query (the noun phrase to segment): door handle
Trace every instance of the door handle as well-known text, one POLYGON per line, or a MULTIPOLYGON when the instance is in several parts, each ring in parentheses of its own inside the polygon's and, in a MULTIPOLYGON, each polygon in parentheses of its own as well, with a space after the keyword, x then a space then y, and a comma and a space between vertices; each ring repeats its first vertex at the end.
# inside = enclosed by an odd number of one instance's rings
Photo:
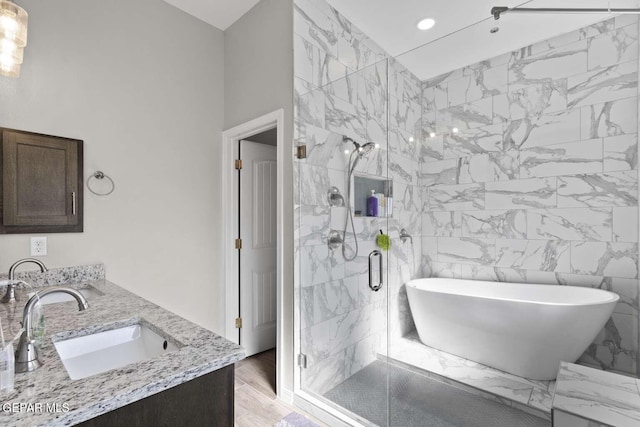
POLYGON ((72 215, 76 215, 76 192, 72 192, 72 215))
POLYGON ((368 259, 369 279, 369 286, 371 290, 375 292, 379 291, 382 287, 383 283, 383 264, 382 253, 378 250, 373 250, 369 255, 368 259), (379 274, 379 279, 375 284, 373 277, 373 259, 378 256, 379 264, 378 262, 379 274))

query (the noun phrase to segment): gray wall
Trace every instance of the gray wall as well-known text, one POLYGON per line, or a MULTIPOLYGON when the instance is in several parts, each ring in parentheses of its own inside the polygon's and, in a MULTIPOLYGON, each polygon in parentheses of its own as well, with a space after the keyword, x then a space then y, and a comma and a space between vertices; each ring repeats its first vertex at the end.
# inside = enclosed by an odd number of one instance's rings
MULTIPOLYGON (((219 156, 219 140, 223 125, 223 33, 161 1, 153 0, 126 1, 72 0, 43 1, 25 0, 20 3, 29 13, 29 38, 22 75, 19 79, 0 78, 0 126, 81 139, 85 142, 85 177, 99 168, 112 177, 117 185, 115 193, 107 197, 98 197, 86 192, 84 234, 49 234, 49 255, 41 259, 51 267, 103 262, 110 280, 209 329, 222 331, 215 304, 219 297, 218 269, 220 260, 218 235, 220 224, 218 176, 217 168, 211 167, 219 156)), ((29 235, 0 236, 0 271, 7 271, 12 261, 29 255, 29 235)))
MULTIPOLYGON (((293 8, 291 0, 263 0, 225 31, 225 116, 224 125, 227 129, 279 109, 284 108, 284 153, 292 153, 293 81, 293 8)), ((282 274, 284 285, 283 325, 284 331, 284 349, 281 348, 284 366, 293 367, 293 247, 293 189, 292 184, 293 178, 292 161, 287 158, 284 163, 284 235, 284 270, 282 274)), ((283 387, 293 391, 293 370, 288 370, 283 373, 282 382, 283 387)))

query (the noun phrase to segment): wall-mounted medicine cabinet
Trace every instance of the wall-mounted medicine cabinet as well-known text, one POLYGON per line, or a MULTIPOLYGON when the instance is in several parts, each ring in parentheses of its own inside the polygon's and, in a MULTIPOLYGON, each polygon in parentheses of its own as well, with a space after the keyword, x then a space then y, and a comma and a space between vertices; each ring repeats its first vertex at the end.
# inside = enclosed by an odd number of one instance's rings
POLYGON ((0 234, 79 232, 83 232, 83 141, 4 128, 0 128, 0 168, 0 234))
POLYGON ((384 217, 391 217, 393 208, 393 181, 385 178, 360 175, 354 175, 353 190, 353 198, 354 216, 359 217, 371 216, 384 217), (376 195, 381 198, 381 205, 378 209, 377 215, 372 215, 371 211, 367 209, 367 199, 372 195, 372 191, 376 195))

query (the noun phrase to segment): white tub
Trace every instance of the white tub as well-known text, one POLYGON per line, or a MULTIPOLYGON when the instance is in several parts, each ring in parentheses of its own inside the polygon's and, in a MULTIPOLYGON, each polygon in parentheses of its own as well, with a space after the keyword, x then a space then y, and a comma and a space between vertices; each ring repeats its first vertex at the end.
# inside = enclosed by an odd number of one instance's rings
POLYGON ((438 278, 412 280, 406 284, 411 312, 421 341, 428 346, 526 378, 542 380, 556 379, 560 361, 575 362, 593 341, 611 315, 619 298, 617 294, 602 290, 580 287, 506 283, 438 278))

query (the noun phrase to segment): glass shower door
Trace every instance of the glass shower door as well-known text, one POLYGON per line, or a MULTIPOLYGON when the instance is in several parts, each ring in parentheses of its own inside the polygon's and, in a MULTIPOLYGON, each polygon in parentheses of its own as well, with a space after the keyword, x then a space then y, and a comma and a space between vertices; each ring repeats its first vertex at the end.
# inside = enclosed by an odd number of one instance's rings
POLYGON ((306 158, 294 160, 294 173, 296 181, 296 269, 297 327, 300 368, 299 375, 300 391, 337 411, 345 413, 365 424, 387 425, 388 402, 386 361, 388 333, 388 253, 389 218, 393 213, 393 183, 389 178, 387 71, 388 64, 385 60, 304 93, 296 92, 295 136, 297 145, 306 145, 306 158))

